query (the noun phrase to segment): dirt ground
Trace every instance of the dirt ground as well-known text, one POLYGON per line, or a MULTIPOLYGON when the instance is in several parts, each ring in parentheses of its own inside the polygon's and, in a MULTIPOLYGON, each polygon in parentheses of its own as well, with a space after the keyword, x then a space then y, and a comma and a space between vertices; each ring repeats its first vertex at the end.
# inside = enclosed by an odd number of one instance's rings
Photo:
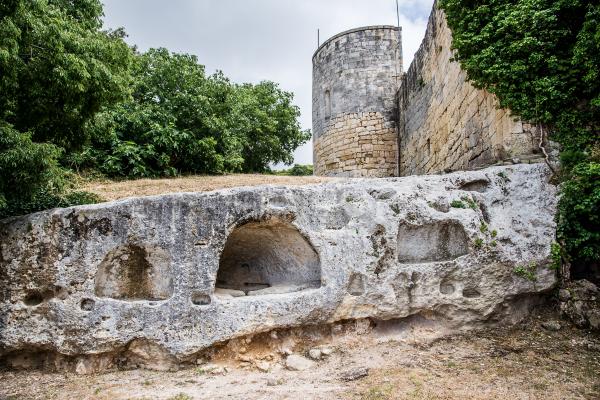
POLYGON ((271 184, 278 185, 301 185, 319 183, 333 180, 333 178, 306 176, 301 177, 253 174, 230 174, 232 175, 209 176, 192 176, 167 179, 144 179, 121 181, 94 181, 84 182, 79 189, 97 194, 107 201, 111 201, 129 197, 147 196, 178 192, 202 192, 225 188, 271 184))
POLYGON ((73 373, 0 372, 0 399, 160 399, 179 400, 202 399, 343 399, 354 400, 421 399, 600 399, 600 336, 576 329, 562 320, 562 329, 554 331, 541 327, 542 322, 553 321, 558 317, 546 309, 536 313, 529 320, 514 327, 490 329, 439 339, 429 343, 419 340, 419 334, 394 336, 375 329, 361 335, 353 335, 343 340, 328 343, 334 353, 303 371, 290 371, 277 362, 264 373, 249 364, 223 360, 213 362, 213 370, 201 366, 175 372, 156 372, 143 370, 121 371, 82 377, 73 373))

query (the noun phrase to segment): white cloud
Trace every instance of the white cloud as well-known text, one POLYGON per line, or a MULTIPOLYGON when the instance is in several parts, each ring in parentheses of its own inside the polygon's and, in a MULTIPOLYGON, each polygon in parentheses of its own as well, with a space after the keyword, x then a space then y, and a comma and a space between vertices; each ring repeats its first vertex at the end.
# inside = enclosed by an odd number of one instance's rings
MULTIPOLYGON (((137 0, 105 0, 105 26, 113 28, 124 26, 129 35, 128 41, 143 50, 153 47, 166 47, 172 51, 196 54, 209 73, 219 69, 236 82, 258 82, 262 80, 271 80, 280 83, 282 88, 295 93, 295 102, 302 110, 301 123, 304 129, 311 128, 311 115, 312 55, 317 47, 317 28, 321 33, 321 42, 342 31, 360 26, 396 24, 396 6, 394 0, 256 0, 252 1, 234 0, 137 0)), ((400 22, 403 32, 404 66, 406 70, 423 37, 433 0, 400 0, 400 22)), ((295 152, 296 163, 312 163, 312 145, 308 143, 295 152)))

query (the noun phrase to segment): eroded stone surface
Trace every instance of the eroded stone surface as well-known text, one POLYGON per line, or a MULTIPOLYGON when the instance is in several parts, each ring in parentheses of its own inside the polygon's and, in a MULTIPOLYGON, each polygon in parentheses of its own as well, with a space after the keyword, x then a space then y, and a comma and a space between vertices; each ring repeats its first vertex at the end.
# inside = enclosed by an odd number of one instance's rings
POLYGON ((445 326, 458 328, 488 321, 498 321, 511 313, 511 304, 554 287, 555 274, 546 267, 555 230, 556 188, 548 183, 548 169, 540 164, 490 168, 485 170, 437 176, 353 180, 300 187, 249 187, 206 193, 181 193, 50 211, 0 221, 0 356, 25 366, 60 360, 52 354, 75 357, 90 356, 79 364, 82 373, 119 361, 107 355, 125 353, 143 365, 154 359, 154 368, 165 369, 174 361, 194 360, 200 351, 225 340, 274 329, 364 318, 387 320, 412 316, 445 322, 445 326), (227 243, 238 242, 236 254, 229 257, 229 275, 235 281, 240 267, 261 274, 246 276, 237 283, 255 283, 266 288, 296 286, 296 291, 224 298, 215 293, 227 243), (431 257, 431 253, 398 246, 399 238, 415 242, 404 226, 419 227, 413 232, 449 224, 465 235, 447 234, 450 247, 459 239, 461 251, 450 251, 451 257, 431 257), (535 282, 515 275, 514 267, 537 263, 535 282), (448 204, 467 196, 474 208, 434 207, 430 204, 448 204), (466 182, 489 182, 483 191, 464 186, 466 182), (400 261, 399 249, 411 252, 411 262, 400 261), (133 281, 123 289, 123 280, 110 278, 112 273, 133 281), (258 276, 259 282, 246 280, 258 276))

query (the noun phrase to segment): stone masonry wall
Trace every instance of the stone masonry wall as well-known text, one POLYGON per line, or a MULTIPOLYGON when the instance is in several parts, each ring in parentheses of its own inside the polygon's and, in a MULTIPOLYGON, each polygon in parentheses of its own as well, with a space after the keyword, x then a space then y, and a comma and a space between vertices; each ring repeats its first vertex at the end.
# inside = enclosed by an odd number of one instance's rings
POLYGON ((391 26, 373 26, 355 29, 338 34, 321 45, 313 57, 313 122, 315 173, 319 175, 340 176, 394 176, 397 172, 397 106, 396 95, 402 69, 401 50, 401 34, 399 28, 391 26), (388 144, 387 150, 374 150, 369 147, 388 144))
POLYGON ((365 112, 361 113, 344 114, 331 120, 327 134, 316 139, 314 143, 314 151, 318 156, 315 160, 315 170, 321 174, 356 177, 364 176, 369 177, 387 177, 396 175, 397 149, 397 131, 394 123, 386 120, 382 114, 377 112, 365 112))
POLYGON ((457 170, 466 170, 497 163, 511 158, 513 162, 539 158, 535 128, 511 116, 509 110, 499 109, 495 96, 483 90, 478 90, 466 81, 466 72, 461 70, 459 63, 449 61, 452 57, 451 43, 452 37, 443 12, 435 4, 429 20, 425 37, 407 73, 402 78, 399 94, 400 175, 423 174, 457 170))

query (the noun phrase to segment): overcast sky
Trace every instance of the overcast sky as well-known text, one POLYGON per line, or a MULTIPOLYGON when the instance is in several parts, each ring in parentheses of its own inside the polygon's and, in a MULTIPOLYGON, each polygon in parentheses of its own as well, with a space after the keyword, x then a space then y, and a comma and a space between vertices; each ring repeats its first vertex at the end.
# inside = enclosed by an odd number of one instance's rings
MULTIPOLYGON (((128 43, 137 45, 141 51, 157 47, 165 47, 174 52, 183 52, 197 55, 200 63, 205 64, 208 74, 221 69, 232 81, 257 83, 263 80, 271 80, 279 83, 282 88, 295 94, 295 104, 300 107, 302 115, 300 120, 303 128, 311 129, 312 86, 312 56, 317 47, 317 28, 321 33, 321 42, 344 30, 369 25, 396 25, 396 9, 395 0, 152 0, 104 0, 105 26, 109 28, 124 27, 128 34, 128 43)), ((400 0, 400 22, 403 32, 404 67, 406 71, 424 35, 428 16, 434 0, 400 0)), ((312 143, 307 143, 295 152, 295 163, 312 164, 312 143)))

